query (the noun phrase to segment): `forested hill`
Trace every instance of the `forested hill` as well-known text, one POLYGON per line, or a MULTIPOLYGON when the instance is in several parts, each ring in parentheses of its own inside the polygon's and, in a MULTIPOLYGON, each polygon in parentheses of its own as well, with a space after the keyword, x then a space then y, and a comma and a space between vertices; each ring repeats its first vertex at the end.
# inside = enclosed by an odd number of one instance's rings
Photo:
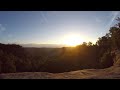
POLYGON ((28 72, 16 73, 12 73, 2 74, 0 75, 0 79, 120 79, 120 51, 116 50, 118 51, 114 51, 115 53, 114 65, 108 68, 102 69, 87 69, 74 71, 61 73, 56 73, 40 72, 28 72))

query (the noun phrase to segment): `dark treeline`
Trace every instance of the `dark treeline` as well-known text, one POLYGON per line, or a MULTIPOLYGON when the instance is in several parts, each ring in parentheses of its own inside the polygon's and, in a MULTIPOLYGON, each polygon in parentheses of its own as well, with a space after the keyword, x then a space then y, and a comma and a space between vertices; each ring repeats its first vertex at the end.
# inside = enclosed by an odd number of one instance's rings
POLYGON ((4 73, 23 72, 37 72, 41 71, 48 72, 53 72, 55 73, 60 72, 75 71, 73 70, 88 69, 93 68, 97 69, 101 68, 105 68, 109 67, 113 65, 114 61, 113 61, 115 56, 114 53, 111 53, 112 51, 120 49, 120 18, 117 18, 118 23, 114 26, 110 28, 109 33, 108 33, 104 36, 99 38, 95 45, 90 42, 89 43, 83 42, 84 43, 75 47, 71 47, 55 48, 23 48, 22 46, 14 44, 0 44, 0 73, 4 73))

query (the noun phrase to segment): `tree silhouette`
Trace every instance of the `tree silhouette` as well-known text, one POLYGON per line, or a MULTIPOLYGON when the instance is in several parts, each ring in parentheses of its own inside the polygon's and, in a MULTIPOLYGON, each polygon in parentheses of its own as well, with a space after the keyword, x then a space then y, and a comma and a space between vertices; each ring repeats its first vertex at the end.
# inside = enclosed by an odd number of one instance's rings
POLYGON ((93 45, 92 42, 88 42, 88 46, 92 46, 93 45))

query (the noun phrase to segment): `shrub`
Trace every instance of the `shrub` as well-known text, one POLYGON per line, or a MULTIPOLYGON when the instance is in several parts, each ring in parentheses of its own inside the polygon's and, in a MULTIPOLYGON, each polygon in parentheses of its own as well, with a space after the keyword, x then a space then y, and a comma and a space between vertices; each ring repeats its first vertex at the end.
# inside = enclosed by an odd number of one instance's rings
POLYGON ((109 67, 113 65, 113 58, 110 52, 111 51, 108 51, 104 53, 100 60, 101 64, 101 67, 104 68, 105 68, 109 67))

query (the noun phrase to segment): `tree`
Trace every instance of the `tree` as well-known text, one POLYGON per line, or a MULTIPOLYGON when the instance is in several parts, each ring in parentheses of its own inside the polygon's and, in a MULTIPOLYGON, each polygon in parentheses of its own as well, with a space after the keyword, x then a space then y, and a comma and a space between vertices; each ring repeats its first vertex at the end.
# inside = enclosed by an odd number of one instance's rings
POLYGON ((97 45, 100 47, 104 47, 105 48, 108 40, 106 36, 104 36, 100 38, 99 39, 97 42, 97 45))
POLYGON ((1 49, 0 52, 0 73, 2 73, 2 59, 4 58, 2 58, 4 54, 4 53, 1 49))
POLYGON ((2 62, 0 60, 0 73, 2 73, 2 62))
POLYGON ((87 46, 87 43, 85 42, 83 42, 82 46, 87 46))
POLYGON ((118 24, 115 25, 119 27, 117 28, 120 28, 120 20, 119 16, 116 20, 118 21, 118 24))
POLYGON ((100 63, 101 61, 101 66, 102 68, 106 68, 109 67, 113 65, 113 58, 110 52, 108 51, 109 52, 105 52, 101 58, 100 63))
POLYGON ((11 54, 4 54, 2 62, 2 72, 7 73, 9 73, 16 72, 15 59, 13 55, 11 54))
POLYGON ((92 42, 88 42, 88 46, 92 46, 93 45, 92 42))
POLYGON ((118 49, 120 48, 120 28, 115 27, 111 27, 109 31, 111 36, 112 47, 118 49))

